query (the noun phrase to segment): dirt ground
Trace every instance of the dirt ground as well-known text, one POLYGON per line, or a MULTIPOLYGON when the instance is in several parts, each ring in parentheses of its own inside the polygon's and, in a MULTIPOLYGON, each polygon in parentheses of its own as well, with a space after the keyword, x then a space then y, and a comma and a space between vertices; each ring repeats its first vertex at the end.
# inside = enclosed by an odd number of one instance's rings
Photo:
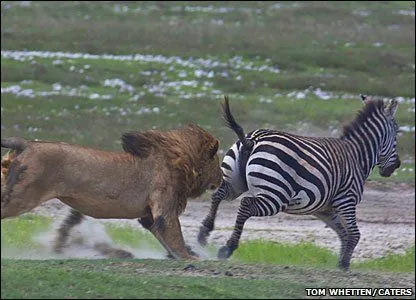
MULTIPOLYGON (((367 183, 363 199, 357 209, 358 224, 361 234, 361 238, 352 258, 359 259, 381 257, 389 252, 400 253, 415 243, 415 187, 405 184, 383 184, 367 183)), ((278 242, 294 243, 302 241, 310 241, 338 253, 340 243, 335 233, 330 229, 325 227, 324 223, 311 216, 297 216, 281 213, 272 217, 252 218, 247 221, 242 236, 242 241, 261 238, 278 242)), ((219 209, 214 230, 207 243, 221 247, 231 235, 240 201, 237 199, 231 202, 223 202, 219 209)), ((191 200, 181 218, 182 229, 186 242, 193 247, 197 247, 196 238, 202 221, 209 210, 210 202, 191 200)), ((53 217, 57 224, 65 217, 69 208, 56 199, 54 199, 36 208, 33 212, 53 217)), ((101 223, 112 222, 134 226, 139 230, 143 230, 136 220, 97 220, 89 217, 90 221, 101 223)))

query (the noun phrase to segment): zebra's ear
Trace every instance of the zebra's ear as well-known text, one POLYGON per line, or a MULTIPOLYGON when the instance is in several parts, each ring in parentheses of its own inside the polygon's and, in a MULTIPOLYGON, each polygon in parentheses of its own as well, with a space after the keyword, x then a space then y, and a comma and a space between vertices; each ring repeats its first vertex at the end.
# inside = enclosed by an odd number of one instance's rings
POLYGON ((398 107, 398 101, 394 99, 391 99, 387 105, 385 109, 386 113, 392 117, 394 117, 398 107))
POLYGON ((367 95, 361 94, 360 95, 360 96, 363 102, 365 103, 368 99, 367 95))

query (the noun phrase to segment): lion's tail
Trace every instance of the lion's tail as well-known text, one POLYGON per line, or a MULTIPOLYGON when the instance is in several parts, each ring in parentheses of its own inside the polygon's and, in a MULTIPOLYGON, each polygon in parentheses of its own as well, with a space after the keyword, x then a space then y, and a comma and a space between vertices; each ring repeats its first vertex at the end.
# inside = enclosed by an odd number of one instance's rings
POLYGON ((238 137, 243 146, 244 146, 248 149, 250 149, 253 147, 254 143, 253 141, 246 138, 243 128, 239 125, 238 125, 230 111, 229 102, 228 96, 224 96, 224 101, 222 104, 223 112, 223 116, 226 122, 226 125, 234 131, 238 137))
POLYGON ((12 149, 18 151, 16 152, 21 152, 29 145, 29 141, 21 137, 11 137, 9 138, 1 139, 1 147, 6 148, 12 149))

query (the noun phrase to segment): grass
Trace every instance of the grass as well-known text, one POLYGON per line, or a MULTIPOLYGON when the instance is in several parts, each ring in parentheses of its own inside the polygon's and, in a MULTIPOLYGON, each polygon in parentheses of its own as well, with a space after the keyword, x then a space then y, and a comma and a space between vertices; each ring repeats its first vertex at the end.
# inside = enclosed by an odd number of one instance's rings
POLYGON ((136 262, 96 261, 67 261, 63 262, 55 261, 15 261, 2 259, 2 279, 1 292, 2 298, 49 298, 53 299, 68 298, 172 298, 202 299, 237 298, 297 298, 304 295, 305 284, 288 280, 257 279, 256 280, 223 276, 194 276, 180 273, 184 266, 183 262, 168 262, 161 263, 168 272, 152 274, 146 270, 153 268, 159 263, 147 260, 140 260, 136 262))
POLYGON ((337 265, 337 255, 330 250, 317 246, 312 243, 308 243, 304 242, 293 245, 272 242, 265 240, 253 240, 251 241, 243 242, 239 248, 235 252, 232 257, 233 260, 241 262, 250 263, 281 264, 279 265, 307 265, 333 267, 337 265))
POLYGON ((194 299, 245 298, 249 299, 262 298, 302 299, 306 297, 305 288, 316 287, 339 287, 360 288, 364 286, 368 288, 385 287, 402 287, 411 288, 415 278, 410 274, 392 274, 381 272, 355 272, 346 274, 342 271, 327 269, 318 269, 311 267, 260 265, 242 264, 231 262, 205 261, 192 262, 193 268, 189 269, 189 261, 159 260, 54 260, 34 261, 1 259, 2 273, 1 298, 49 298, 53 299, 68 298, 184 298, 194 299))
POLYGON ((2 250, 4 245, 8 245, 6 246, 18 249, 19 248, 26 248, 24 247, 41 249, 41 245, 33 239, 33 236, 41 232, 48 230, 51 224, 51 219, 46 217, 40 217, 34 214, 25 214, 17 218, 8 219, 2 221, 1 232, 1 238, 2 250))
POLYGON ((123 226, 112 224, 106 224, 106 231, 114 243, 121 245, 127 245, 136 248, 140 248, 144 247, 149 248, 152 250, 164 251, 164 249, 158 241, 154 238, 152 234, 146 231, 141 230, 137 230, 137 228, 133 228, 128 226, 123 226))
MULTIPOLYGON (((376 3, 366 2, 362 4, 345 2, 339 4, 318 2, 304 3, 289 2, 282 4, 276 10, 276 3, 259 2, 255 3, 236 2, 231 5, 212 1, 198 3, 174 2, 160 4, 149 2, 111 3, 97 3, 89 2, 61 4, 59 10, 44 2, 33 4, 29 7, 24 7, 5 1, 2 5, 2 36, 5 49, 65 50, 76 52, 101 53, 155 53, 184 56, 217 55, 242 55, 252 58, 259 57, 271 57, 274 63, 296 71, 307 69, 311 66, 317 66, 364 71, 383 77, 390 77, 408 67, 408 62, 414 59, 414 53, 407 51, 413 47, 414 18, 396 13, 401 10, 414 10, 414 2, 392 2, 376 3), (219 12, 208 13, 186 10, 187 6, 212 7, 217 8, 230 6, 235 9, 226 14, 219 12), (370 12, 365 18, 357 12, 370 12), (381 47, 373 47, 376 42, 383 44, 381 47), (384 59, 386 64, 379 64, 384 59), (261 14, 255 11, 260 8, 261 14)), ((384 90, 392 87, 379 86, 384 90)))
MULTIPOLYGON (((336 266, 338 259, 338 255, 327 249, 317 246, 312 243, 308 243, 304 242, 292 245, 273 242, 265 240, 251 240, 253 241, 243 242, 233 255, 232 259, 239 262, 250 263, 258 263, 287 265, 304 265, 302 266, 312 265, 315 267, 323 267, 330 268, 336 266)), ((406 250, 404 254, 398 254, 390 253, 384 257, 373 259, 367 259, 361 262, 353 262, 351 268, 365 270, 375 270, 391 272, 415 272, 415 247, 413 246, 406 250)))
POLYGON ((391 253, 386 255, 384 257, 353 264, 358 269, 368 269, 384 271, 389 270, 387 271, 402 272, 415 272, 415 245, 406 250, 404 255, 399 255, 391 253))

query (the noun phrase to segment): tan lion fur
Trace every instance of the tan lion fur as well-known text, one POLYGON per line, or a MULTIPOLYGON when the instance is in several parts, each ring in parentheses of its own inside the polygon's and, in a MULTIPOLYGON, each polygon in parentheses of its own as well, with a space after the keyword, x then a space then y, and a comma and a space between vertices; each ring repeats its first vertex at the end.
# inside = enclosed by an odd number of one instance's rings
POLYGON ((137 218, 144 227, 150 230, 174 257, 193 258, 184 243, 179 221, 179 214, 186 208, 186 199, 200 196, 206 190, 218 187, 222 179, 222 175, 217 154, 218 140, 197 125, 190 125, 180 129, 168 131, 149 130, 149 131, 125 133, 122 138, 122 145, 125 152, 111 152, 57 142, 28 141, 21 138, 2 139, 2 147, 14 149, 2 159, 1 194, 1 219, 13 217, 29 211, 52 198, 57 198, 77 212, 96 218, 137 218))

